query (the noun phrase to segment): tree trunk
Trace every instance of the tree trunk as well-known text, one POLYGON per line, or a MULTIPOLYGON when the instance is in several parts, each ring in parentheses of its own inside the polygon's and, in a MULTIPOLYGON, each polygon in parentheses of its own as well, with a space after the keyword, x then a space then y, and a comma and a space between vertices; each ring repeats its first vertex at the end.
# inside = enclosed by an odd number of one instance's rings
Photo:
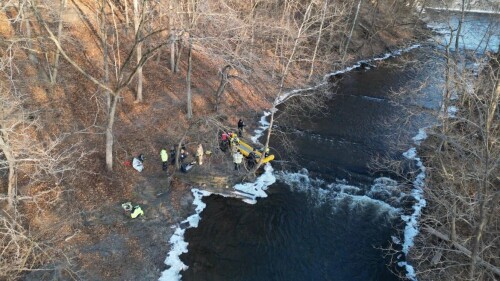
POLYGON ((233 68, 229 65, 226 65, 221 71, 221 79, 220 84, 216 92, 215 97, 215 112, 218 112, 222 96, 224 92, 225 87, 229 81, 228 75, 227 73, 228 69, 233 68))
POLYGON ((114 142, 113 127, 115 120, 115 115, 116 111, 117 103, 120 97, 120 93, 115 93, 111 95, 111 107, 108 111, 109 113, 107 117, 106 136, 106 166, 108 171, 111 172, 113 169, 113 146, 114 142))
MULTIPOLYGON (((488 115, 486 121, 486 132, 490 132, 491 128, 493 128, 493 124, 495 119, 497 108, 500 101, 500 70, 497 70, 496 78, 495 81, 494 92, 490 101, 489 102, 488 111, 488 115)), ((498 56, 500 60, 500 45, 499 47, 499 54, 498 56)))
POLYGON ((453 243, 457 242, 456 237, 457 237, 456 230, 456 217, 457 209, 456 202, 454 202, 452 208, 451 221, 451 225, 450 234, 451 242, 453 243))
POLYGON ((358 16, 360 9, 362 1, 363 0, 359 0, 356 11, 352 26, 349 35, 348 40, 345 47, 344 52, 342 59, 342 61, 346 61, 345 60, 350 43, 353 33, 354 29, 356 25, 358 16))
MULTIPOLYGON (((442 233, 435 229, 428 226, 425 229, 426 232, 443 240, 448 242, 452 242, 451 241, 447 234, 442 233)), ((479 259, 479 264, 481 265, 492 272, 500 276, 500 268, 497 267, 493 265, 482 259, 479 259)), ((470 258, 471 256, 471 251, 467 249, 467 248, 460 244, 455 242, 456 243, 452 243, 455 248, 460 252, 470 258)))
POLYGON ((193 115, 192 108, 192 102, 191 81, 192 61, 192 39, 190 34, 189 36, 189 40, 188 59, 188 65, 186 82, 187 84, 187 119, 191 119, 193 115))
POLYGON ((462 0, 461 18, 459 20, 456 36, 455 41, 455 53, 458 53, 459 49, 459 45, 460 35, 462 27, 465 17, 465 0, 462 0))
MULTIPOLYGON (((102 40, 101 42, 103 50, 103 57, 104 77, 104 81, 103 81, 105 85, 109 85, 109 66, 108 59, 107 30, 107 24, 106 20, 105 11, 106 0, 102 0, 101 5, 101 36, 102 40)), ((109 114, 109 111, 111 107, 111 94, 109 91, 103 90, 105 91, 106 103, 106 110, 107 110, 106 114, 109 114)))
POLYGON ((36 56, 34 54, 33 50, 31 26, 30 20, 26 17, 25 18, 26 32, 27 40, 28 52, 28 56, 30 60, 34 65, 38 65, 38 60, 36 56))
POLYGON ((4 140, 3 132, 0 137, 0 149, 3 153, 8 163, 9 170, 8 179, 7 197, 8 205, 8 209, 13 209, 16 203, 17 191, 16 187, 15 174, 15 164, 16 160, 10 149, 10 147, 6 140, 4 140))
MULTIPOLYGON (((135 103, 136 102, 142 102, 143 100, 143 85, 142 87, 143 82, 142 67, 141 65, 137 70, 136 76, 137 80, 137 89, 136 87, 137 94, 135 103)), ((134 6, 134 28, 136 41, 136 43, 140 36, 140 33, 139 28, 140 26, 140 22, 139 22, 141 18, 139 12, 139 7, 138 0, 134 0, 133 4, 134 6)), ((141 60, 142 56, 142 42, 138 42, 136 46, 136 54, 137 64, 139 64, 141 60)), ((144 9, 144 7, 141 8, 144 9)))
POLYGON ((250 172, 251 174, 255 174, 258 169, 263 165, 263 161, 265 157, 265 152, 269 147, 270 137, 271 137, 274 120, 275 113, 277 112, 277 108, 273 105, 273 108, 271 108, 271 113, 270 117, 269 126, 267 130, 266 139, 263 152, 261 154, 261 158, 260 156, 259 160, 255 166, 250 172))
POLYGON ((126 23, 125 26, 125 32, 127 36, 128 34, 128 30, 130 23, 128 7, 128 4, 129 0, 124 0, 125 14, 126 23))
POLYGON ((325 19, 326 11, 328 3, 328 0, 324 0, 324 5, 321 16, 321 21, 319 29, 319 32, 315 47, 313 54, 313 56, 309 73, 308 78, 308 80, 310 80, 313 74, 314 68, 315 59, 317 54, 318 49, 321 39, 324 23, 325 19))
POLYGON ((176 58, 175 52, 175 48, 176 34, 174 34, 173 21, 173 10, 172 1, 169 1, 169 23, 168 21, 169 26, 170 52, 170 61, 171 71, 176 74, 177 70, 175 63, 175 56, 176 58))
POLYGON ((175 64, 175 69, 174 73, 175 73, 179 72, 179 68, 181 56, 183 49, 182 38, 179 39, 181 40, 177 40, 174 42, 174 49, 176 45, 177 47, 178 45, 177 50, 177 56, 175 64), (176 41, 177 44, 175 44, 176 41))
POLYGON ((284 85, 285 79, 288 73, 289 68, 291 64, 294 60, 294 58, 296 51, 299 46, 301 37, 302 37, 305 27, 306 24, 310 17, 310 13, 312 8, 313 1, 311 1, 308 6, 304 15, 304 17, 298 31, 297 30, 297 35, 294 41, 294 43, 293 48, 282 73, 282 76, 281 81, 279 87, 279 91, 278 95, 281 93, 284 85))
MULTIPOLYGON (((422 5, 420 9, 418 14, 418 18, 420 19, 422 14, 425 9, 425 7, 427 3, 428 0, 424 0, 422 3, 422 5)), ((415 21, 414 26, 415 28, 416 26, 418 22, 419 21, 415 21)))
POLYGON ((221 78, 220 84, 217 90, 216 94, 215 109, 214 107, 215 112, 218 112, 221 101, 221 98, 224 92, 225 87, 229 81, 227 79, 221 78))
MULTIPOLYGON (((66 7, 66 0, 61 0, 60 3, 59 19, 57 33, 57 39, 60 43, 62 34, 63 26, 63 17, 64 11, 66 7)), ((60 50, 56 48, 56 51, 54 61, 53 72, 51 76, 51 82, 53 86, 57 82, 58 68, 60 56, 60 50)))
POLYGON ((453 39, 453 33, 451 30, 450 38, 446 46, 445 57, 446 62, 445 71, 445 91, 443 97, 443 105, 442 112, 443 110, 442 131, 442 135, 446 135, 448 128, 448 109, 450 104, 452 91, 451 86, 452 83, 451 78, 451 65, 452 63, 450 49, 453 39))
POLYGON ((469 270, 469 279, 474 281, 474 278, 478 261, 480 260, 479 255, 481 251, 480 246, 482 237, 487 224, 487 219, 488 219, 486 207, 487 199, 487 194, 483 194, 487 191, 482 188, 480 192, 479 205, 480 210, 479 223, 472 238, 471 244, 472 244, 471 256, 471 260, 469 270))

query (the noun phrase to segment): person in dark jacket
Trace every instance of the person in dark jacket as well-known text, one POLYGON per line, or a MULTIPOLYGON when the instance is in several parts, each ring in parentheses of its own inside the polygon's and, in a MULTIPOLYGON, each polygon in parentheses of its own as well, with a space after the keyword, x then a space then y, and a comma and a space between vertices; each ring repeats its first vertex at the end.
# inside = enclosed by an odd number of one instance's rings
POLYGON ((249 169, 251 169, 257 164, 257 160, 256 149, 254 148, 252 152, 248 155, 247 162, 247 166, 248 164, 249 169))
POLYGON ((239 119, 238 124, 238 133, 239 137, 243 137, 244 127, 246 126, 244 122, 241 120, 243 119, 239 119))
POLYGON ((176 157, 176 151, 174 146, 171 146, 170 151, 171 165, 175 165, 176 157))

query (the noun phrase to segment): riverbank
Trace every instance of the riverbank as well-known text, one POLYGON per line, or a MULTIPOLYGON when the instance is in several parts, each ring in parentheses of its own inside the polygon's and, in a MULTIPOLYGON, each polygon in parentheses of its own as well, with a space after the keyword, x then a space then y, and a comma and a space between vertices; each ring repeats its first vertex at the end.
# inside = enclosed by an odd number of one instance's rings
MULTIPOLYGON (((423 211, 420 223, 420 232, 408 257, 414 265, 416 277, 420 280, 496 280, 500 275, 498 252, 500 246, 496 230, 500 222, 497 213, 499 186, 498 182, 500 149, 498 143, 500 136, 498 117, 498 106, 500 94, 499 79, 500 56, 490 53, 484 60, 475 76, 465 78, 461 81, 469 86, 467 91, 458 91, 458 98, 450 101, 448 106, 455 109, 442 118, 436 126, 427 130, 428 137, 419 148, 419 154, 428 170, 424 194, 428 205, 423 211)), ((455 82, 452 87, 461 87, 460 83, 455 82)))

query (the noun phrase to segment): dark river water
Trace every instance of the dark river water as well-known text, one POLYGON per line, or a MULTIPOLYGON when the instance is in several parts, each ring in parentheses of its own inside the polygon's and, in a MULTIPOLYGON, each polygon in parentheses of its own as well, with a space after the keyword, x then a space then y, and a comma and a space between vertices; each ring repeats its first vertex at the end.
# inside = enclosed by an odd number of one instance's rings
MULTIPOLYGON (((402 153, 415 145, 412 138, 419 133, 419 128, 432 125, 434 113, 439 110, 440 88, 436 85, 441 76, 440 59, 435 56, 436 47, 423 46, 400 56, 377 62, 371 62, 372 66, 355 69, 333 80, 338 84, 330 89, 331 97, 326 103, 325 114, 309 118, 299 116, 285 120, 287 127, 292 132, 291 139, 297 148, 296 157, 298 165, 281 166, 278 161, 273 164, 277 181, 267 189, 268 197, 258 199, 256 204, 248 204, 240 200, 213 195, 202 198, 207 207, 200 213, 201 219, 197 228, 188 228, 183 236, 188 243, 188 253, 179 256, 189 268, 181 272, 182 280, 287 280, 402 280, 392 272, 405 273, 404 269, 391 262, 391 258, 404 261, 404 255, 387 256, 384 251, 393 242, 403 241, 404 222, 400 216, 409 215, 415 200, 411 195, 411 181, 406 181, 390 172, 372 172, 368 167, 376 155, 402 159, 402 153), (406 94, 398 97, 392 93, 406 89, 406 94)), ((289 156, 276 140, 272 144, 275 154, 286 160, 289 156)))
MULTIPOLYGON (((384 258, 382 249, 388 248, 392 236, 401 237, 397 230, 402 228, 400 214, 397 208, 401 207, 400 192, 371 191, 376 179, 387 181, 390 187, 376 186, 383 189, 392 188, 396 183, 379 175, 372 175, 367 166, 376 154, 401 155, 403 151, 394 146, 395 139, 410 144, 409 136, 417 135, 418 129, 415 123, 404 125, 402 119, 403 109, 391 102, 391 89, 398 89, 421 77, 413 68, 398 69, 388 65, 367 70, 361 69, 345 74, 334 91, 333 98, 329 100, 325 114, 312 119, 297 117, 286 121, 296 132, 292 138, 297 149, 300 167, 288 167, 291 171, 278 173, 278 181, 268 189, 269 197, 261 199, 253 206, 236 199, 229 199, 214 195, 203 199, 207 206, 202 213, 199 227, 186 230, 185 238, 189 243, 189 253, 180 257, 190 268, 182 273, 183 280, 399 280, 387 266, 391 260, 384 258)), ((279 143, 274 150, 285 159, 291 156, 279 148, 279 143)), ((397 59, 392 59, 391 63, 398 63, 397 59)))

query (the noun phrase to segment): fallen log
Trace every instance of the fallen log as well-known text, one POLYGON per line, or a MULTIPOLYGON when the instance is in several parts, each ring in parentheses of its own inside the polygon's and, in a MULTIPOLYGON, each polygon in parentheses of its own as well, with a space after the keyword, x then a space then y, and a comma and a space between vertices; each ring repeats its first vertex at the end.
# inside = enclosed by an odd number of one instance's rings
MULTIPOLYGON (((451 240, 448 235, 437 230, 431 227, 426 227, 425 230, 428 233, 448 242, 451 242, 451 240)), ((478 264, 489 270, 495 274, 499 276, 500 276, 500 268, 496 266, 491 264, 484 260, 480 258, 478 258, 478 264)), ((452 244, 456 249, 465 255, 469 258, 471 258, 471 251, 466 248, 466 247, 462 245, 457 242, 452 242, 452 244)))

